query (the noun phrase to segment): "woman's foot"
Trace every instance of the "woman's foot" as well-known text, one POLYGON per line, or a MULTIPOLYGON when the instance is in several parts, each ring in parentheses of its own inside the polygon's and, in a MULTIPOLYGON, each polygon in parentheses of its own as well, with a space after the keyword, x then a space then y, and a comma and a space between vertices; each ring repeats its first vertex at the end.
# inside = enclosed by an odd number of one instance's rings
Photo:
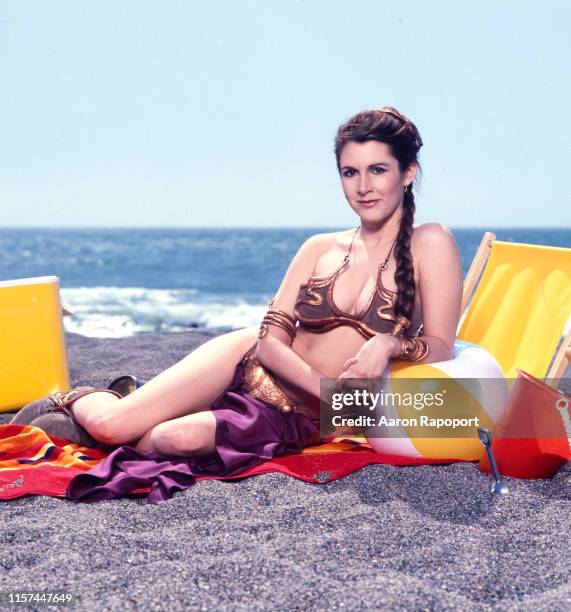
POLYGON ((27 424, 40 428, 48 434, 85 446, 95 447, 100 446, 109 446, 94 439, 77 421, 72 411, 73 403, 85 396, 97 392, 103 392, 121 398, 120 394, 113 390, 101 389, 96 389, 92 387, 79 387, 70 391, 64 392, 56 392, 29 404, 13 417, 10 423, 21 424, 27 424))
POLYGON ((52 436, 83 446, 93 448, 109 446, 95 439, 88 433, 86 429, 79 425, 76 421, 65 414, 58 412, 52 412, 38 417, 30 423, 30 425, 41 429, 46 433, 52 436))
MULTIPOLYGON (((9 424, 30 424, 34 419, 59 407, 58 398, 61 398, 62 392, 56 392, 54 393, 32 402, 21 408, 11 420, 9 424)), ((72 391, 78 393, 77 398, 81 394, 86 391, 94 390, 94 387, 86 386, 78 387, 72 391)))

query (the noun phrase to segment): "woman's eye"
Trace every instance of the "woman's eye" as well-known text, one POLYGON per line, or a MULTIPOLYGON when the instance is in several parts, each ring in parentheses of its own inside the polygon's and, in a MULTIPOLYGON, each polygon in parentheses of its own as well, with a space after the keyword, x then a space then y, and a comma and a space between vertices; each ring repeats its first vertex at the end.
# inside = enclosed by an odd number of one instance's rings
POLYGON ((381 174, 381 173, 385 172, 385 169, 382 167, 375 167, 372 169, 373 173, 377 174, 381 174))
POLYGON ((342 175, 345 177, 350 177, 354 176, 355 172, 355 171, 351 169, 347 169, 343 171, 342 175))

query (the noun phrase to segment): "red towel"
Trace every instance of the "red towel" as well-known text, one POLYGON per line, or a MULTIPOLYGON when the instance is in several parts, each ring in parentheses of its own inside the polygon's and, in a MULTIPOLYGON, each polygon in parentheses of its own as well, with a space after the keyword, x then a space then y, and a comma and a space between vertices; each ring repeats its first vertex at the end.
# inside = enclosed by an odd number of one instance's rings
MULTIPOLYGON (((110 452, 80 446, 48 435, 38 428, 27 425, 0 425, 0 499, 7 500, 29 494, 40 494, 66 498, 66 489, 72 478, 97 466, 110 452)), ((236 475, 215 477, 220 480, 242 478, 270 472, 277 472, 313 483, 323 483, 335 480, 373 463, 404 466, 451 463, 457 460, 430 460, 381 454, 374 452, 364 439, 349 440, 337 437, 319 445, 305 448, 300 454, 278 457, 247 469, 236 475)), ((135 489, 130 493, 149 493, 150 487, 135 489)), ((196 480, 204 480, 210 477, 200 477, 196 480)))

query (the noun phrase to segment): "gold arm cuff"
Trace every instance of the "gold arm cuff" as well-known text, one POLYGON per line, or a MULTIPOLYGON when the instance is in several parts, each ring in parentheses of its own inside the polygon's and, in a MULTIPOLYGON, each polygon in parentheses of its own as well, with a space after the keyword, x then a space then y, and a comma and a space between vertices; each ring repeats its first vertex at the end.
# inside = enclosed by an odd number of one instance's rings
POLYGON ((291 329, 295 329, 295 322, 285 318, 281 315, 271 312, 269 312, 265 315, 264 320, 271 321, 276 321, 281 323, 291 328, 291 329))
POLYGON ((267 333, 268 329, 268 325, 274 325, 284 330, 290 337, 293 342, 296 333, 295 320, 288 314, 282 311, 269 309, 264 317, 258 334, 258 338, 263 338, 267 333))
POLYGON ((285 312, 281 310, 268 309, 267 314, 275 314, 273 315, 284 317, 292 323, 294 326, 296 322, 295 319, 285 312))
POLYGON ((278 320, 274 320, 267 317, 265 317, 262 324, 267 330, 267 325, 273 325, 280 328, 285 330, 293 341, 295 335, 295 331, 290 324, 287 324, 282 321, 278 320))
POLYGON ((399 358, 404 361, 413 362, 421 361, 426 358, 429 353, 429 346, 425 339, 419 337, 407 338, 403 336, 401 339, 401 354, 399 358), (411 344, 407 346, 407 342, 411 344))
POLYGON ((407 338, 403 335, 401 336, 400 337, 401 351, 398 359, 407 360, 411 350, 407 344, 407 338))

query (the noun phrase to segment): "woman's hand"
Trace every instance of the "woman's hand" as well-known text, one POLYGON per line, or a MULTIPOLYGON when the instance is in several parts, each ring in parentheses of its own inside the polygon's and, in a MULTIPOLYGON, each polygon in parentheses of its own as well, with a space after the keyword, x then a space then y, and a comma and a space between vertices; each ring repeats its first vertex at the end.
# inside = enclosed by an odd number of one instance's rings
POLYGON ((343 365, 343 370, 338 378, 377 378, 381 377, 388 365, 390 359, 400 354, 401 350, 401 344, 399 339, 393 336, 380 334, 370 339, 363 345, 355 356, 347 360, 343 365))

